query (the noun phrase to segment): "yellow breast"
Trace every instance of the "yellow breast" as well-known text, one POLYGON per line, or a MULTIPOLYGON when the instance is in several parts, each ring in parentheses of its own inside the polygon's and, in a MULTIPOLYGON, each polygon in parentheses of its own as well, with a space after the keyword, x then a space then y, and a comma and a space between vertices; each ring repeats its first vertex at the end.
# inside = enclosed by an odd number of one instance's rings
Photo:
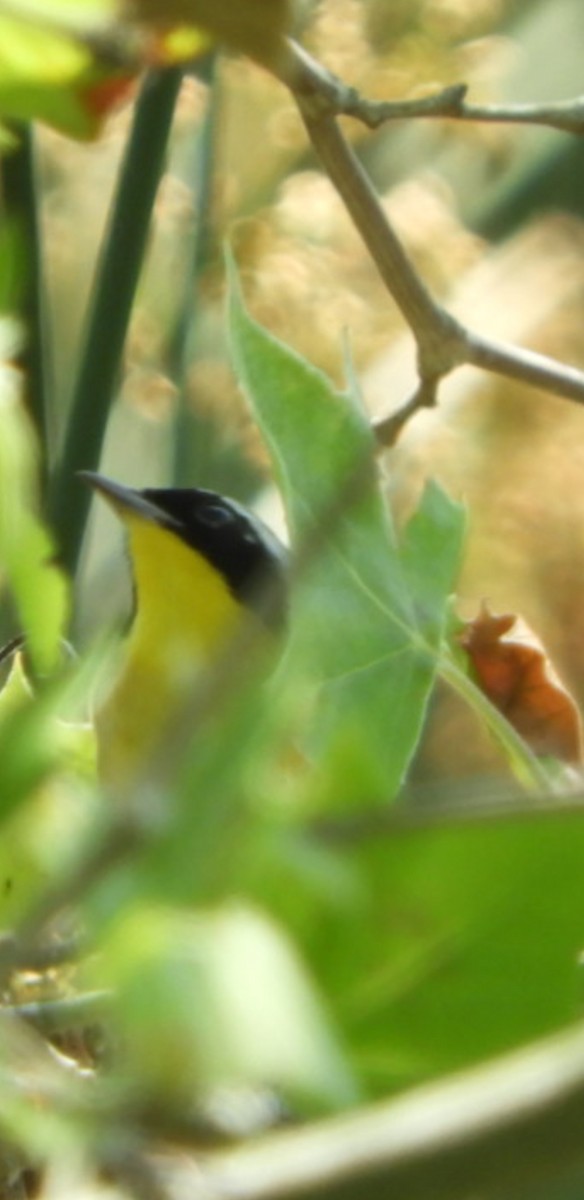
POLYGON ((136 597, 136 614, 124 652, 124 661, 119 675, 96 716, 101 773, 108 782, 117 786, 135 777, 143 761, 167 729, 202 669, 209 664, 234 633, 241 618, 247 611, 232 593, 220 572, 195 550, 170 531, 151 522, 130 516, 125 519, 134 574, 136 597))

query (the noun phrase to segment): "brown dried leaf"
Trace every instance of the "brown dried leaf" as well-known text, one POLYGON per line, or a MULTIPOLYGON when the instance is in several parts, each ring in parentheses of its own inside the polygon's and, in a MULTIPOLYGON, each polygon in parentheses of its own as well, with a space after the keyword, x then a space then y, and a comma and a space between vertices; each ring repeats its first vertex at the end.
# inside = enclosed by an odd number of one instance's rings
POLYGON ((474 620, 467 622, 459 642, 467 652, 482 690, 537 755, 548 755, 572 763, 582 763, 582 728, 580 714, 574 701, 556 674, 539 640, 524 622, 513 614, 492 614, 485 603, 474 620))

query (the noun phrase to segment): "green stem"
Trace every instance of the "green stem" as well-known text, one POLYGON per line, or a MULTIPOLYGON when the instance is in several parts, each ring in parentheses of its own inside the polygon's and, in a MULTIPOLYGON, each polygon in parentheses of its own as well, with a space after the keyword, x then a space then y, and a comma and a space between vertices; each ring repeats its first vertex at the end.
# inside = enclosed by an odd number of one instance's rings
POLYGON ((98 464, 112 400, 120 369, 122 353, 136 288, 144 256, 153 205, 162 169, 176 101, 183 73, 178 67, 148 74, 139 98, 98 269, 83 350, 74 388, 63 451, 51 483, 50 509, 65 567, 73 574, 78 560, 91 497, 88 489, 79 486, 74 474, 80 467, 94 469, 98 464))
POLYGON ((229 434, 214 415, 199 410, 188 401, 187 372, 196 348, 197 328, 200 311, 200 279, 209 260, 213 243, 212 216, 212 199, 217 129, 221 99, 218 56, 215 52, 198 64, 197 77, 209 86, 207 109, 194 149, 190 170, 196 219, 186 252, 188 259, 184 291, 177 318, 166 353, 166 368, 177 389, 179 399, 172 437, 170 475, 175 486, 196 486, 208 487, 234 495, 245 501, 256 494, 261 478, 257 470, 244 456, 239 439, 229 434))
POLYGON ((198 298, 198 282, 208 256, 215 141, 218 111, 217 57, 213 53, 200 68, 200 79, 209 85, 207 108, 195 149, 192 166, 192 188, 195 216, 195 225, 189 247, 189 260, 183 297, 167 353, 167 362, 169 373, 177 387, 179 399, 174 427, 172 477, 175 486, 185 486, 192 482, 192 445, 197 432, 197 418, 188 404, 186 382, 190 342, 196 325, 198 298))
POLYGON ((26 382, 25 401, 36 430, 42 451, 41 470, 45 484, 50 462, 51 404, 49 343, 46 334, 46 300, 41 229, 38 202, 38 188, 36 154, 34 131, 31 125, 22 123, 16 129, 19 141, 16 149, 4 157, 2 176, 6 214, 15 224, 17 232, 22 238, 26 256, 24 271, 14 288, 19 294, 8 298, 21 312, 26 328, 26 343, 20 359, 26 382))
POLYGON ((499 744, 511 764, 518 779, 528 790, 549 794, 552 788, 551 780, 544 766, 532 752, 526 743, 474 682, 458 665, 454 659, 447 657, 440 659, 439 674, 470 707, 476 714, 499 744))

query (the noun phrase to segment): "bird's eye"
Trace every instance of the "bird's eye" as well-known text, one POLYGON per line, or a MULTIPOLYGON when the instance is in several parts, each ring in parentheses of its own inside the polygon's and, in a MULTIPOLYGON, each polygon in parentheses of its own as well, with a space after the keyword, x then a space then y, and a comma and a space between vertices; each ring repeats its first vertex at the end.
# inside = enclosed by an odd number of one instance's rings
POLYGON ((202 523, 212 528, 219 528, 224 527, 233 522, 233 514, 225 507, 218 504, 209 504, 200 509, 198 515, 202 523))

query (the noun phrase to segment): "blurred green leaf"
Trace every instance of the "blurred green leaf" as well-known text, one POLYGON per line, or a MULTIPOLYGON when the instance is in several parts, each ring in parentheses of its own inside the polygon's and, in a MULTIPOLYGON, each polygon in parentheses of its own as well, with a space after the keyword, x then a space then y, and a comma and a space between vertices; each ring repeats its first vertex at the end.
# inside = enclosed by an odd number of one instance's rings
MULTIPOLYGON (((22 227, 19 221, 6 215, 0 228, 0 315, 17 311, 22 301, 28 267, 28 248, 22 227)), ((5 152, 12 153, 14 146, 5 152)))
POLYGON ((82 845, 92 823, 98 801, 94 792, 96 751, 94 729, 88 724, 62 721, 57 713, 74 693, 72 683, 44 690, 36 697, 23 670, 21 654, 17 654, 0 696, 0 928, 14 925, 39 898, 45 888, 56 883, 82 845))
POLYGON ((13 656, 9 671, 0 691, 0 724, 16 712, 20 710, 29 703, 32 697, 32 689, 26 674, 21 653, 16 652, 13 656))
POLYGON ((233 904, 186 915, 164 908, 143 907, 118 919, 102 946, 103 961, 98 964, 99 979, 115 987, 117 1009, 130 1076, 147 1092, 165 1096, 170 1106, 194 1106, 222 1087, 270 1087, 305 1109, 326 1109, 344 1106, 356 1100, 355 1087, 326 1014, 293 947, 275 924, 256 910, 233 904))
POLYGON ((37 454, 33 433, 20 400, 20 377, 7 359, 13 344, 13 327, 5 320, 0 325, 0 397, 0 415, 3 436, 0 440, 0 570, 14 598, 22 628, 34 666, 41 673, 47 673, 55 666, 68 614, 68 590, 65 578, 54 562, 54 548, 48 532, 36 515, 37 499, 37 454))
POLYGON ((447 499, 435 484, 427 490, 408 533, 402 555, 377 480, 374 464, 374 440, 367 415, 355 394, 337 393, 327 379, 261 328, 245 311, 232 265, 229 317, 233 355, 237 371, 272 453, 300 554, 306 546, 314 545, 310 564, 295 590, 291 646, 280 673, 284 676, 306 673, 320 684, 317 708, 310 716, 309 753, 335 781, 329 801, 335 805, 359 802, 369 795, 390 800, 401 782, 419 738, 427 700, 435 676, 438 648, 460 555, 464 519, 462 509, 447 499), (342 504, 345 489, 355 492, 342 504))
POLYGON ((578 812, 526 816, 406 832, 377 831, 343 852, 361 872, 362 890, 350 912, 324 912, 312 931, 310 956, 322 984, 338 1003, 337 1012, 359 1068, 374 1090, 383 1093, 448 1072, 537 1038, 581 1017, 583 993, 580 959, 584 938, 581 892, 584 857, 584 815, 578 812))
POLYGON ((55 777, 38 785, 34 793, 28 792, 25 800, 2 825, 2 839, 0 845, 0 929, 13 929, 35 908, 50 889, 58 885, 69 866, 74 862, 79 849, 89 832, 94 813, 88 794, 71 786, 71 782, 55 777))
POLYGON ((290 11, 289 0, 224 0, 220 5, 210 0, 126 0, 124 7, 130 16, 140 21, 147 22, 164 29, 173 24, 196 25, 219 40, 263 62, 271 62, 277 57, 280 40, 288 30, 290 11))
POLYGON ((104 2, 65 7, 51 3, 41 6, 17 0, 8 16, 0 13, 0 117, 24 120, 39 119, 72 136, 86 138, 96 135, 108 110, 127 89, 133 70, 112 67, 107 61, 101 62, 91 48, 91 40, 109 14, 111 4, 104 2))
MULTIPOLYGON (((15 660, 5 684, 0 694, 0 822, 4 830, 3 836, 6 840, 6 822, 19 807, 48 776, 55 765, 55 757, 52 732, 48 729, 46 705, 34 701, 19 655, 15 660)), ((11 889, 12 885, 4 888, 4 894, 11 889)), ((9 868, 7 875, 12 875, 9 868)))

